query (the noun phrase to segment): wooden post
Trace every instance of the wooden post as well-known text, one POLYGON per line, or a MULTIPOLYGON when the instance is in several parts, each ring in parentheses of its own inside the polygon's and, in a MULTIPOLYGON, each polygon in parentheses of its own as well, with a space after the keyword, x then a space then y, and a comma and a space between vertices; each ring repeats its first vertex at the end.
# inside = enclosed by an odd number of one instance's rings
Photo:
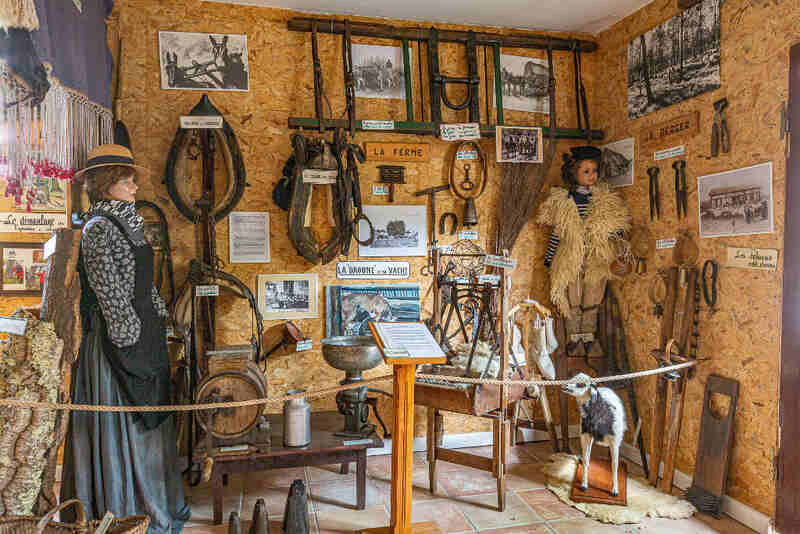
MULTIPOLYGON (((385 363, 393 366, 394 382, 393 400, 394 418, 392 449, 391 524, 387 527, 381 527, 362 530, 361 532, 371 534, 441 534, 441 530, 435 522, 411 523, 412 509, 412 476, 414 421, 414 397, 415 369, 417 364, 434 363, 445 363, 445 358, 434 357, 428 358, 388 358, 384 357, 385 363)), ((383 350, 379 337, 373 334, 381 351, 383 350)))
MULTIPOLYGON (((59 369, 61 380, 58 391, 58 402, 68 402, 70 394, 68 377, 73 363, 76 361, 82 335, 79 306, 80 302, 81 285, 77 269, 81 230, 60 229, 54 232, 55 250, 47 259, 47 264, 39 320, 53 322, 56 334, 64 343, 59 369)), ((48 445, 47 462, 42 474, 42 484, 38 498, 33 512, 42 515, 57 505, 58 497, 55 493, 56 474, 59 451, 66 435, 70 412, 57 411, 54 427, 54 434, 48 445)))

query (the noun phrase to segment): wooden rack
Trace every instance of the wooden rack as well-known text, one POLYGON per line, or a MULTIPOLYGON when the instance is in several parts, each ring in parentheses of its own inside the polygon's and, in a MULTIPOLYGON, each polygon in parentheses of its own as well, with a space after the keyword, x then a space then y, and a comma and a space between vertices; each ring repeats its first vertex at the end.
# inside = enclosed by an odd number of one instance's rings
MULTIPOLYGON (((439 136, 442 101, 454 110, 446 101, 446 83, 473 84, 481 77, 477 71, 475 59, 470 57, 470 76, 466 78, 447 77, 438 71, 438 42, 449 42, 465 44, 469 56, 474 56, 476 47, 480 46, 491 53, 493 60, 493 80, 501 80, 500 47, 567 51, 594 52, 598 46, 594 41, 560 38, 543 35, 501 34, 429 28, 398 28, 387 25, 328 19, 302 18, 291 18, 286 25, 290 31, 322 33, 341 35, 349 42, 351 36, 361 36, 396 40, 402 43, 405 87, 406 121, 393 121, 393 127, 381 132, 439 136), (421 60, 419 65, 420 77, 421 121, 415 117, 411 73, 410 42, 416 42, 421 57, 422 43, 426 45, 428 61, 428 97, 430 122, 425 120, 421 60)), ((316 118, 290 117, 288 123, 289 128, 327 129, 346 128, 362 131, 372 129, 364 127, 364 120, 354 120, 352 125, 348 119, 325 119, 322 115, 321 95, 315 92, 316 118)), ((486 90, 486 122, 482 122, 477 104, 469 107, 469 121, 480 123, 481 137, 495 137, 495 126, 504 124, 503 111, 503 98, 501 84, 494 84, 494 99, 496 107, 496 124, 489 123, 489 82, 488 67, 484 65, 483 83, 486 90)), ((583 139, 602 140, 605 132, 595 129, 589 130, 578 128, 556 128, 555 137, 561 139, 583 139)), ((549 128, 543 128, 543 135, 549 135, 549 128)))

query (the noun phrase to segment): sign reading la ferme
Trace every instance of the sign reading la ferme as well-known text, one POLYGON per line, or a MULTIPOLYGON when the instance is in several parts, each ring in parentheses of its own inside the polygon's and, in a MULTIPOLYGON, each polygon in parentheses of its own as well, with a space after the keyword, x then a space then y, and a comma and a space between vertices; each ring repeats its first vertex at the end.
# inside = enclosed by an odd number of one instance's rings
POLYGON ((412 162, 428 162, 430 159, 430 145, 427 143, 405 143, 383 142, 365 142, 365 150, 367 159, 373 161, 412 162))

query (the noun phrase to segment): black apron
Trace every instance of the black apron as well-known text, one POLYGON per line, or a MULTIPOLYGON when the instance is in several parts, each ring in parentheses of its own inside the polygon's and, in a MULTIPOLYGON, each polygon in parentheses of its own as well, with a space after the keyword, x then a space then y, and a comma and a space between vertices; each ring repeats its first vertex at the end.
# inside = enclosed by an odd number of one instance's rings
MULTIPOLYGON (((84 332, 89 330, 93 322, 102 326, 103 350, 128 402, 136 406, 169 404, 171 391, 170 368, 164 324, 152 301, 154 263, 153 250, 147 242, 142 245, 134 244, 122 223, 113 216, 104 214, 95 216, 106 218, 116 226, 131 246, 135 259, 135 287, 132 305, 141 322, 141 332, 138 342, 130 346, 119 348, 109 339, 107 322, 103 316, 97 297, 90 285, 84 269, 82 255, 79 254, 78 266, 82 290, 80 307, 84 332), (97 321, 91 321, 92 314, 96 314, 97 321)), ((172 412, 134 412, 134 420, 140 421, 146 429, 154 429, 170 416, 172 412)))

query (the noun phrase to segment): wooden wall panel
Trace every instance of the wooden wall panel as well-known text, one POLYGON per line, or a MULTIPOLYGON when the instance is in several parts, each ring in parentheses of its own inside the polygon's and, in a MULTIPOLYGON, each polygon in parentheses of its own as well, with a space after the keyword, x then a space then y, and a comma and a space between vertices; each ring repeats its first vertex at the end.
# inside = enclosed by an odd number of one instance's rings
MULTIPOLYGON (((676 467, 689 475, 693 472, 705 378, 712 373, 736 379, 741 385, 728 492, 730 496, 768 515, 774 512, 775 488, 772 463, 776 444, 782 263, 777 272, 725 268, 727 246, 782 249, 785 175, 784 141, 779 138, 780 105, 788 95, 788 48, 797 39, 796 26, 800 19, 797 2, 782 3, 729 0, 721 7, 721 88, 633 120, 627 119, 627 45, 630 40, 679 13, 674 0, 657 0, 598 35, 600 51, 591 58, 593 72, 605 80, 591 91, 593 115, 612 141, 637 135, 637 153, 635 184, 622 190, 631 208, 635 224, 647 224, 655 238, 674 237, 680 228, 698 232, 697 176, 773 161, 774 234, 699 239, 700 262, 710 258, 720 263, 718 312, 713 316, 701 311, 699 356, 712 358, 698 367, 697 375, 689 384, 676 467), (684 144, 687 154, 688 218, 678 221, 675 216, 672 159, 654 162, 652 151, 644 152, 638 145, 640 130, 692 110, 700 112, 700 132, 692 138, 677 140, 655 149, 684 144), (710 136, 713 114, 713 102, 723 97, 729 98, 728 119, 731 135, 731 152, 710 160, 710 136), (649 222, 647 167, 656 164, 661 168, 662 221, 649 222)), ((635 369, 651 368, 653 361, 647 354, 657 344, 657 325, 646 293, 657 269, 671 263, 671 250, 657 253, 655 260, 648 263, 648 274, 641 278, 632 276, 618 285, 633 363, 635 369)), ((640 407, 648 421, 654 392, 654 378, 637 381, 640 407)), ((650 428, 645 425, 645 436, 649 438, 650 428)))
MULTIPOLYGON (((290 150, 288 116, 313 116, 313 81, 310 34, 287 31, 286 21, 300 12, 190 0, 123 0, 116 3, 111 23, 123 38, 122 118, 131 132, 137 162, 155 170, 152 180, 140 186, 139 198, 155 201, 168 214, 177 282, 184 280, 188 260, 195 256, 194 229, 172 205, 160 179, 179 116, 191 110, 202 93, 160 89, 157 31, 247 33, 248 39, 251 90, 247 92, 210 92, 210 97, 231 124, 240 143, 247 168, 249 187, 236 210, 269 211, 272 263, 229 266, 225 268, 254 288, 257 274, 304 272, 318 272, 321 287, 336 283, 334 264, 313 266, 297 255, 287 236, 287 214, 276 207, 270 197, 290 150)), ((317 388, 334 385, 343 377, 322 360, 319 342, 324 335, 324 311, 319 319, 297 321, 303 331, 314 339, 314 350, 268 365, 267 376, 271 394, 295 387, 317 388)), ((395 188, 396 204, 425 204, 424 197, 412 196, 416 190, 447 182, 451 146, 430 137, 358 133, 355 141, 431 142, 431 162, 406 164, 408 184, 395 188)), ((541 264, 546 238, 541 228, 529 227, 521 236, 515 250, 520 266, 513 274, 515 302, 531 294, 543 298, 546 282, 541 264)), ((341 36, 319 35, 326 91, 335 117, 344 111, 341 36)), ((220 343, 242 343, 249 334, 249 312, 244 302, 222 302, 219 306, 220 343)), ((571 55, 556 52, 559 126, 575 124, 571 55)), ((496 164, 491 164, 488 191, 476 202, 481 224, 477 227, 483 247, 490 244, 500 176, 496 164)), ((357 99, 358 118, 405 120, 406 114, 403 100, 357 99)), ((441 46, 441 67, 448 74, 467 74, 463 47, 443 42, 441 46)), ((378 182, 376 162, 368 162, 360 166, 364 204, 385 204, 385 197, 372 197, 370 184, 378 182)), ((489 431, 489 425, 481 419, 455 416, 447 418, 447 432, 489 431)), ((507 124, 544 124, 548 117, 506 110, 507 124)), ((464 206, 449 194, 437 195, 437 214, 452 210, 461 215, 464 206)), ((227 220, 217 226, 217 248, 222 260, 228 260, 228 233, 227 220)), ((412 282, 419 282, 424 296, 431 281, 419 274, 424 258, 411 258, 412 282)), ((466 122, 466 112, 443 111, 445 121, 466 122)), ((489 160, 494 160, 494 140, 480 142, 489 160)), ((314 409, 334 408, 333 397, 313 402, 314 409)), ((544 58, 543 51, 503 50, 508 53, 544 58)), ((389 40, 357 38, 353 42, 368 44, 393 44, 389 40)), ((324 206, 315 206, 314 221, 327 221, 324 206)), ((417 436, 425 433, 421 410, 417 419, 417 436)), ((386 421, 390 423, 390 403, 381 402, 386 421)), ((416 50, 414 46, 414 86, 418 85, 416 50)), ((425 24, 391 20, 391 24, 415 26, 425 24)), ((385 374, 389 368, 380 367, 367 374, 385 374)), ((458 87, 451 88, 453 101, 460 99, 458 87)), ((588 86, 592 84, 588 67, 583 67, 588 86)), ((358 259, 355 243, 348 259, 358 259)), ((324 310, 324 292, 320 292, 319 308, 324 310)), ((552 169, 551 180, 558 179, 557 165, 552 169)), ((449 243, 456 238, 443 235, 441 242, 449 243)), ((463 26, 437 25, 443 28, 467 29, 463 26)), ((415 107, 419 113, 420 100, 415 96, 415 107)), ((429 298, 422 305, 430 313, 429 298)), ((481 75, 483 54, 479 53, 481 75)))

